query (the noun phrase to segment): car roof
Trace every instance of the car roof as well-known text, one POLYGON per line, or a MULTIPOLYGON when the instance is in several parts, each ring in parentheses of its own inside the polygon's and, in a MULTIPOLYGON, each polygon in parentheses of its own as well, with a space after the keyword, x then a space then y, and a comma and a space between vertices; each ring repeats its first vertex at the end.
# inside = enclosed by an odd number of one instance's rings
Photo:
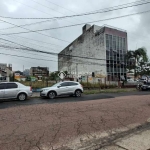
POLYGON ((78 83, 80 82, 72 81, 62 81, 65 82, 71 82, 78 83))
POLYGON ((0 84, 3 83, 19 83, 17 82, 0 82, 0 84))

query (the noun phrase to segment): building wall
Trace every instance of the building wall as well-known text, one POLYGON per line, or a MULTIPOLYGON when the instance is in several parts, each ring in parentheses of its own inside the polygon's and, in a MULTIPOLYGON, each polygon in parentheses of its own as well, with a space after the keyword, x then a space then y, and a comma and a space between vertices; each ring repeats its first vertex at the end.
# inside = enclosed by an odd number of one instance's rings
POLYGON ((104 35, 103 33, 99 35, 95 35, 95 31, 101 27, 98 28, 97 26, 93 26, 92 27, 79 37, 71 44, 60 53, 59 58, 59 62, 58 67, 59 71, 67 71, 74 77, 79 77, 86 74, 92 74, 92 72, 102 73, 102 74, 106 75, 106 63, 105 58, 106 60, 106 55, 104 41, 104 35), (70 55, 70 57, 66 57, 63 55, 70 55), (74 57, 77 56, 83 57, 84 58, 74 57), (92 59, 86 59, 88 58, 94 58, 92 59))
POLYGON ((5 70, 7 68, 7 64, 1 63, 0 64, 0 68, 1 70, 5 70))
MULTIPOLYGON (((118 63, 120 63, 120 58, 121 56, 121 60, 125 55, 127 51, 127 35, 126 31, 115 29, 111 27, 105 27, 107 26, 102 27, 94 25, 90 27, 89 28, 89 24, 86 31, 85 30, 86 28, 84 28, 82 35, 81 35, 58 54, 58 70, 61 71, 68 71, 72 77, 76 78, 79 77, 86 75, 91 75, 93 71, 94 73, 102 75, 108 79, 108 75, 110 74, 109 80, 115 80, 116 77, 127 74, 125 68, 123 68, 124 72, 121 72, 121 66, 120 66, 116 69, 117 62, 118 63), (122 40, 122 43, 124 38, 125 40, 125 48, 123 51, 123 48, 117 50, 117 39, 114 43, 114 37, 120 37, 118 38, 122 40), (106 39, 106 35, 107 35, 112 38, 108 40, 106 39), (116 59, 114 55, 114 53, 116 55, 116 59), (94 58, 92 59, 87 59, 89 58, 94 58), (108 45, 108 41, 109 43, 109 48, 108 45), (117 58, 117 54, 119 54, 118 56, 117 58), (79 57, 75 56, 80 56, 80 59, 79 57)), ((120 43, 119 41, 119 45, 120 47, 120 43)))
POLYGON ((123 75, 126 79, 126 63, 125 56, 127 52, 127 33, 128 32, 115 29, 109 28, 110 27, 105 27, 105 32, 106 50, 107 68, 107 75, 108 80, 117 80, 121 78, 123 75))

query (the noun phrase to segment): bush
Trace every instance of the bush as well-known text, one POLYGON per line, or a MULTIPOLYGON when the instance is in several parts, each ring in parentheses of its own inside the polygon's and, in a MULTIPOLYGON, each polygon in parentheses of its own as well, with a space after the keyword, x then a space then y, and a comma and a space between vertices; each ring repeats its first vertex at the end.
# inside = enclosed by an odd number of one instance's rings
POLYGON ((108 85, 107 84, 105 85, 104 83, 98 84, 100 83, 93 83, 95 84, 91 83, 81 82, 83 83, 81 83, 84 88, 102 88, 100 89, 109 88, 115 88, 118 86, 116 84, 108 85))
MULTIPOLYGON (((38 89, 47 87, 47 82, 45 81, 46 82, 40 81, 31 82, 29 81, 21 81, 19 82, 27 86, 30 86, 34 89, 38 89)), ((48 83, 48 86, 52 86, 53 84, 52 83, 48 83)))

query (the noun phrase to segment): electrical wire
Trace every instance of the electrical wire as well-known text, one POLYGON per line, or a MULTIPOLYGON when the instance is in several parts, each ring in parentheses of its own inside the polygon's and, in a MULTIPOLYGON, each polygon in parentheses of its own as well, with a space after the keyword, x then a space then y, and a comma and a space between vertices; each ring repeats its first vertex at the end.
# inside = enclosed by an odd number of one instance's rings
MULTIPOLYGON (((76 24, 65 26, 51 28, 36 30, 35 30, 24 32, 19 32, 4 34, 0 34, 2 35, 6 35, 19 34, 28 33, 40 31, 45 31, 57 29, 65 28, 77 26, 90 23, 98 22, 111 20, 118 19, 131 16, 140 14, 149 13, 150 11, 150 10, 146 10, 148 11, 144 11, 136 13, 129 14, 116 17, 108 18, 99 20, 93 21, 82 23, 76 24)), ((66 40, 65 42, 67 42, 66 40)))
MULTIPOLYGON (((71 57, 75 58, 79 58, 86 59, 86 60, 85 64, 87 61, 88 60, 102 60, 106 61, 108 59, 103 59, 88 57, 80 56, 72 55, 72 56, 64 54, 60 54, 58 55, 57 53, 42 51, 38 50, 34 51, 36 50, 25 49, 27 48, 16 47, 12 47, 8 46, 0 45, 0 47, 2 47, 10 49, 19 49, 28 51, 32 51, 41 53, 54 55, 57 56, 62 56, 67 58, 67 57, 71 58, 69 57, 73 58, 71 57)), ((82 61, 77 59, 76 59, 78 61, 82 61)), ((63 62, 65 61, 61 61, 59 62, 63 62)), ((109 60, 111 60, 110 58, 109 60)))
MULTIPOLYGON (((99 13, 103 13, 112 11, 122 9, 131 7, 136 6, 142 5, 150 3, 149 1, 145 1, 144 3, 136 4, 130 6, 126 6, 119 8, 117 8, 113 9, 113 7, 102 9, 104 11, 98 11, 98 10, 93 12, 87 13, 89 12, 75 15, 65 16, 58 17, 48 18, 18 18, 8 17, 0 16, 2 18, 17 19, 61 19, 66 18, 70 17, 68 18, 73 17, 77 17, 87 15, 95 14, 99 13)), ((144 0, 140 1, 135 2, 135 3, 140 2, 144 2, 142 1, 144 0)), ((132 3, 127 3, 123 5, 131 4, 132 3)), ((113 6, 116 7, 121 6, 119 5, 117 6, 113 6)), ((16 1, 18 0, 14 0, 16 1)))
MULTIPOLYGON (((48 45, 54 45, 54 46, 58 46, 61 47, 60 45, 56 45, 57 44, 49 43, 50 42, 40 41, 41 40, 31 39, 31 38, 23 37, 18 35, 18 34, 17 37, 19 37, 19 38, 23 38, 23 39, 31 40, 36 42, 44 43, 44 44, 48 44, 48 45)), ((9 35, 9 36, 14 36, 14 35, 9 35)), ((15 36, 16 36, 16 35, 15 36)))
MULTIPOLYGON (((49 35, 45 34, 32 30, 22 27, 21 27, 17 25, 4 20, 0 19, 0 21, 2 21, 9 24, 13 25, 17 27, 19 27, 23 29, 28 30, 30 32, 35 32, 35 33, 43 35, 51 38, 56 39, 61 41, 69 43, 68 42, 70 41, 66 41, 55 37, 53 37, 49 35)), ((5 34, 0 34, 3 35, 7 35, 5 34)))
MULTIPOLYGON (((40 24, 41 23, 49 22, 53 20, 40 21, 41 22, 29 23, 29 24, 23 24, 23 25, 19 25, 20 27, 23 27, 23 26, 30 26, 30 25, 40 24)), ((2 28, 2 29, 0 29, 1 30, 13 29, 13 28, 16 28, 16 26, 13 26, 14 27, 2 28)), ((67 10, 75 13, 74 11, 71 11, 72 10, 66 9, 67 10)), ((47 0, 44 1, 48 1, 50 3, 54 4, 54 3, 51 2, 47 0)), ((106 8, 104 9, 105 10, 105 9, 109 9, 114 7, 106 8)), ((61 6, 59 6, 59 5, 55 4, 57 6, 61 7, 61 6)), ((64 8, 65 9, 63 6, 62 8, 64 8)), ((118 5, 119 7, 120 5, 118 5)), ((141 2, 141 1, 138 1, 141 2)), ((143 1, 142 1, 143 2, 143 1)), ((128 3, 127 3, 128 4, 128 3)), ((130 3, 129 4, 130 4, 130 3)), ((121 5, 122 6, 122 5, 121 5)), ((103 10, 103 9, 102 10, 103 10)), ((113 10, 112 10, 113 11, 113 10)), ((91 19, 91 18, 90 19, 91 19)))

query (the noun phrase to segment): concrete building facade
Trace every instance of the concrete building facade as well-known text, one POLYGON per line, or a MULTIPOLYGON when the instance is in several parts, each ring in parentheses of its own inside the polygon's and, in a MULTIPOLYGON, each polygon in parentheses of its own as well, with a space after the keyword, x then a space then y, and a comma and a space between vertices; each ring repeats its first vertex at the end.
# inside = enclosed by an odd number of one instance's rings
POLYGON ((7 67, 7 64, 3 63, 0 63, 0 82, 4 82, 5 81, 9 82, 10 81, 10 77, 12 77, 13 76, 12 65, 10 64, 9 63, 7 67))
POLYGON ((97 26, 95 25, 91 26, 87 24, 82 28, 82 34, 58 54, 58 70, 61 71, 68 71, 71 77, 78 78, 82 76, 87 76, 92 75, 93 71, 97 77, 98 78, 105 77, 109 81, 116 81, 122 76, 126 77, 126 66, 125 59, 124 57, 127 52, 127 32, 124 30, 118 29, 113 27, 105 26, 97 26))

